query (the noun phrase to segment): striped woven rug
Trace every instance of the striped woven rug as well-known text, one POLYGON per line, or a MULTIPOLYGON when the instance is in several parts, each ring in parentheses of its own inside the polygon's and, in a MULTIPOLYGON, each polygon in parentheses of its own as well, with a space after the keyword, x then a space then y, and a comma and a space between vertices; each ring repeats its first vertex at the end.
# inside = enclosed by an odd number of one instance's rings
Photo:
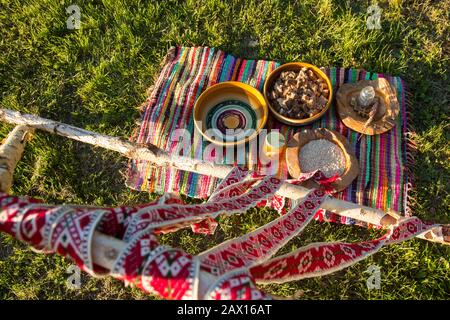
MULTIPOLYGON (((172 130, 186 128, 194 138, 194 126, 192 117, 194 104, 199 95, 208 87, 222 81, 234 80, 244 82, 262 90, 266 76, 281 64, 273 61, 242 59, 216 49, 207 47, 177 47, 170 50, 163 64, 162 70, 146 102, 143 106, 141 122, 131 140, 140 143, 150 143, 170 152, 174 150, 176 144, 168 139, 172 130)), ((358 178, 345 190, 337 194, 335 197, 385 210, 391 209, 409 216, 408 200, 409 176, 408 165, 411 160, 405 93, 405 84, 401 78, 354 69, 334 68, 323 69, 330 78, 335 91, 343 83, 354 82, 364 79, 368 80, 384 76, 396 90, 401 109, 395 128, 382 135, 365 136, 358 141, 359 134, 347 128, 339 119, 334 104, 320 120, 308 127, 314 128, 323 127, 335 130, 347 137, 356 154, 360 164, 360 172, 358 178)), ((181 193, 191 197, 203 198, 209 195, 219 181, 215 178, 172 169, 156 168, 145 162, 133 160, 129 164, 126 183, 130 187, 137 190, 160 193, 169 192, 181 193)), ((270 117, 265 127, 277 129, 289 137, 298 130, 305 128, 295 128, 284 125, 270 117)), ((207 143, 193 141, 191 157, 199 157, 207 143)), ((281 177, 287 177, 287 171, 284 167, 281 177)))

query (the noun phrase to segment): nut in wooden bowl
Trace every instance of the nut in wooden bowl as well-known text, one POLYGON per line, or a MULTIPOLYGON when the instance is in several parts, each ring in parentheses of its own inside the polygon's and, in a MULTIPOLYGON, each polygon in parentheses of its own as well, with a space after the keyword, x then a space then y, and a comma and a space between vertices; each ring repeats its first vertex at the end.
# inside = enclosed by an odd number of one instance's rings
MULTIPOLYGON (((335 172, 339 174, 338 179, 331 183, 331 187, 337 191, 343 191, 356 178, 359 172, 359 163, 349 143, 346 138, 336 131, 321 128, 319 129, 309 129, 296 133, 290 140, 287 146, 286 153, 286 160, 290 176, 294 178, 299 178, 300 174, 310 172, 319 169, 328 177, 333 176, 335 172), (342 164, 337 163, 342 161, 342 164), (338 158, 342 157, 342 160, 338 158)), ((320 187, 316 182, 309 180, 301 184, 308 188, 316 188, 320 187)))
POLYGON ((271 111, 278 120, 290 125, 294 125, 299 126, 308 124, 320 118, 330 107, 333 97, 333 91, 330 80, 324 72, 315 66, 307 63, 299 62, 295 62, 282 65, 271 73, 266 80, 264 87, 264 96, 271 111))

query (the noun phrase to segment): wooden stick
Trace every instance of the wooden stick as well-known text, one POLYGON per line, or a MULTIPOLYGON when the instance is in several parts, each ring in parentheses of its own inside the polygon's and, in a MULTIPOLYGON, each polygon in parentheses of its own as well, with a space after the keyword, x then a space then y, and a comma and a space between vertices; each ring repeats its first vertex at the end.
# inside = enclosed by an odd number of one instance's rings
POLYGON ((123 250, 127 247, 125 242, 113 237, 104 234, 96 231, 94 231, 93 239, 92 243, 92 258, 94 263, 107 269, 111 271, 118 256, 123 250))
POLYGON ((9 192, 12 185, 14 168, 15 168, 23 153, 24 148, 27 141, 30 136, 35 130, 23 125, 17 125, 9 134, 0 147, 0 191, 5 192, 9 192))
MULTIPOLYGON (((0 109, 0 120, 15 124, 25 125, 96 146, 111 150, 116 151, 129 158, 148 161, 158 166, 167 167, 169 166, 178 169, 221 178, 225 178, 230 172, 232 168, 231 166, 216 164, 186 157, 177 156, 173 156, 153 145, 148 145, 144 146, 119 138, 97 133, 59 122, 28 114, 23 114, 19 112, 6 109, 0 109)), ((330 198, 323 203, 322 208, 336 213, 340 215, 352 218, 373 224, 386 226, 397 223, 397 218, 380 210, 333 198, 330 198)), ((303 187, 284 183, 277 194, 293 199, 299 199, 305 197, 310 190, 303 187)))
MULTIPOLYGON (((230 172, 231 168, 223 165, 217 165, 182 157, 171 157, 165 152, 154 146, 144 147, 119 138, 103 135, 58 122, 5 109, 0 109, 0 119, 12 123, 29 126, 76 140, 118 152, 130 158, 146 160, 162 166, 172 166, 178 169, 196 172, 223 178, 230 172)), ((404 218, 395 213, 396 218, 377 209, 361 206, 348 202, 331 198, 323 203, 323 208, 337 213, 341 215, 355 218, 366 222, 384 225, 391 225, 404 218)), ((125 248, 125 242, 95 231, 93 239, 93 262, 105 268, 111 270, 118 255, 125 248)), ((284 183, 278 193, 293 199, 303 198, 309 190, 305 188, 284 183)), ((443 241, 438 240, 429 232, 418 237, 435 242, 450 244, 450 228, 442 228, 442 234, 443 241)))

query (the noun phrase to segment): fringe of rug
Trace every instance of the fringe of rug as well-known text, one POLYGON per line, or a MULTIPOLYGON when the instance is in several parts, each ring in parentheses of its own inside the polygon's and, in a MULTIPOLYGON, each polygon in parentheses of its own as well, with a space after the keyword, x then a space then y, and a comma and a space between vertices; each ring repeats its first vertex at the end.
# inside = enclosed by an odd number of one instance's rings
POLYGON ((405 216, 409 217, 413 216, 413 212, 412 208, 416 205, 416 182, 415 178, 414 173, 416 166, 415 157, 416 159, 417 152, 416 133, 413 121, 412 105, 413 97, 412 93, 407 90, 404 84, 406 111, 406 132, 404 132, 405 139, 406 145, 406 162, 405 167, 407 178, 406 176, 405 197, 405 216))
MULTIPOLYGON (((145 109, 151 101, 157 80, 163 69, 166 65, 176 57, 177 51, 177 47, 173 46, 168 50, 163 60, 160 63, 159 67, 160 71, 153 76, 152 83, 146 90, 146 100, 140 105, 136 108, 139 110, 139 116, 134 120, 135 126, 130 136, 129 140, 136 143, 137 139, 145 113, 145 109)), ((126 168, 123 173, 120 173, 125 177, 130 177, 131 170, 132 166, 132 159, 129 159, 126 168)), ((136 188, 136 186, 129 184, 126 178, 125 184, 130 188, 134 190, 141 191, 141 190, 136 188)))
POLYGON ((162 70, 166 65, 176 57, 177 47, 172 46, 168 51, 164 58, 161 62, 159 66, 160 72, 155 74, 153 78, 152 85, 146 89, 146 100, 142 104, 137 107, 140 112, 139 117, 135 121, 135 127, 129 139, 134 142, 136 141, 139 130, 142 123, 143 118, 145 109, 148 104, 149 104, 152 97, 153 92, 155 88, 155 85, 162 70))

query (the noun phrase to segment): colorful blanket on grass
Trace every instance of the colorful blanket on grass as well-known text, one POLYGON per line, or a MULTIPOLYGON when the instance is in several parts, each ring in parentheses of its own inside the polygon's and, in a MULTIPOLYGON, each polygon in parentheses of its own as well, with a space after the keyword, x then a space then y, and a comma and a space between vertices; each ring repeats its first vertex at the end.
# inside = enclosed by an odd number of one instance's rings
MULTIPOLYGON (((177 145, 169 139, 171 132, 176 129, 187 129, 194 137, 193 108, 196 100, 206 88, 219 82, 233 80, 248 83, 261 91, 267 75, 282 63, 271 61, 242 59, 214 48, 204 47, 177 47, 170 50, 163 64, 162 70, 147 101, 143 106, 141 122, 131 140, 140 143, 150 143, 172 153, 177 145)), ((393 210, 409 215, 408 192, 411 176, 408 169, 411 161, 405 82, 400 78, 357 69, 335 68, 322 68, 330 78, 335 92, 341 84, 384 77, 390 82, 397 94, 401 110, 396 127, 383 135, 365 136, 358 140, 360 134, 348 128, 340 121, 334 103, 328 112, 319 120, 306 128, 316 128, 323 127, 335 130, 347 137, 357 156, 360 166, 360 174, 347 189, 335 195, 338 198, 384 210, 393 210)), ((127 176, 127 185, 133 189, 157 193, 172 192, 184 194, 191 197, 204 198, 210 195, 220 180, 213 177, 171 169, 153 167, 145 161, 131 160, 127 176)), ((305 127, 298 128, 285 125, 270 117, 265 128, 279 130, 288 137, 305 127)), ((208 142, 192 141, 191 157, 199 158, 208 142)), ((288 176, 287 169, 283 167, 280 179, 288 176)), ((351 219, 343 217, 341 223, 354 223, 351 219)))

